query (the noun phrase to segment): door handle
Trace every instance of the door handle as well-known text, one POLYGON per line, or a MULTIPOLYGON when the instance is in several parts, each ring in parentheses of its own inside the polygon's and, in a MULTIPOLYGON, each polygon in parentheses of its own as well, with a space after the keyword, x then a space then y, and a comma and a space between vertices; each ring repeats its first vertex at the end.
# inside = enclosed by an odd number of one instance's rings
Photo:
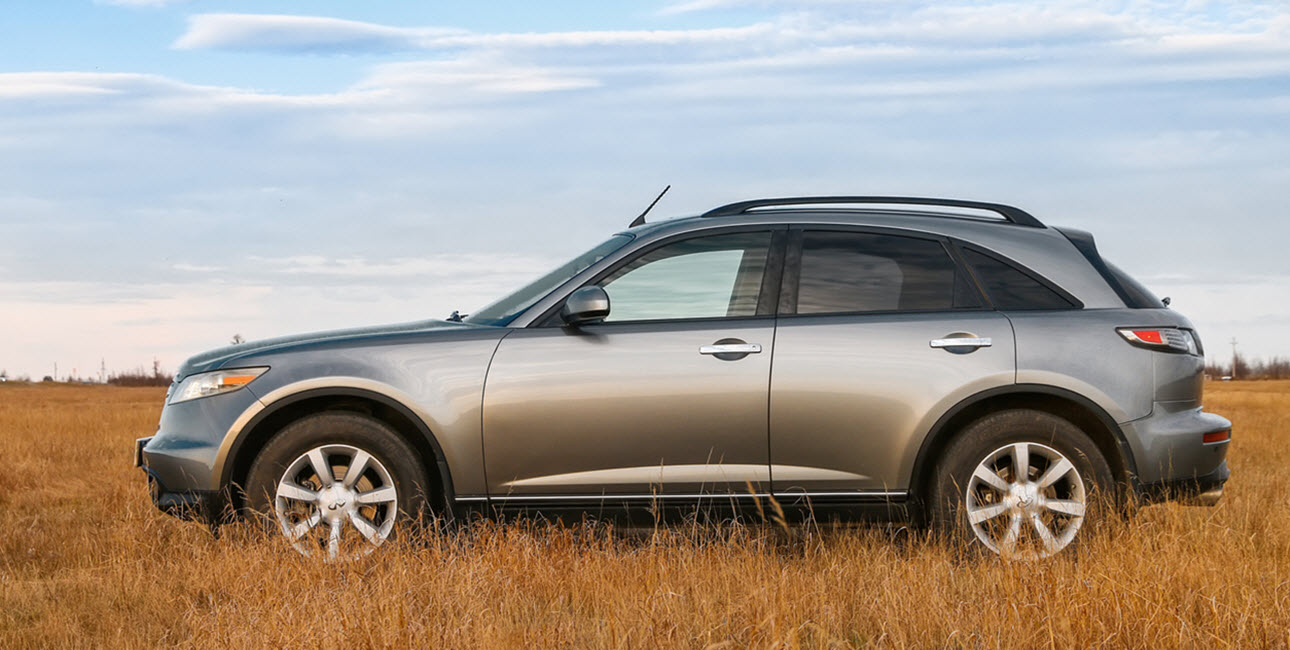
POLYGON ((987 337, 952 337, 948 338, 934 339, 930 341, 930 347, 935 348, 964 348, 969 347, 973 348, 992 347, 992 339, 987 337))
POLYGON ((723 344, 702 345, 699 349, 700 354, 705 355, 738 354, 754 354, 762 352, 762 346, 759 344, 737 343, 739 344, 727 343, 723 344))

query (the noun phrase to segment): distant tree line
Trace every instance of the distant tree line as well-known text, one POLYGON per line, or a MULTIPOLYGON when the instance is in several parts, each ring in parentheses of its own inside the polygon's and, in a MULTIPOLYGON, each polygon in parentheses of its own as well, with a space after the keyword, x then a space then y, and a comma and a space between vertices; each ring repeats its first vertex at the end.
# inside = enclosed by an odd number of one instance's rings
POLYGON ((1290 359, 1278 356, 1267 359, 1247 359, 1238 353, 1234 357, 1232 361, 1225 364, 1214 361, 1207 362, 1205 371, 1207 376, 1212 379, 1227 377, 1243 380, 1250 379, 1290 379, 1290 359))
MULTIPOLYGON (((106 376, 105 380, 107 384, 119 386, 167 386, 172 383, 174 378, 173 374, 164 372, 159 361, 154 360, 151 371, 140 366, 128 371, 113 373, 106 376)), ((69 376, 60 380, 51 375, 44 375, 40 382, 93 383, 100 383, 96 381, 69 376)), ((15 376, 11 375, 4 369, 0 369, 0 382, 28 383, 32 381, 30 376, 26 375, 15 376)))
POLYGON ((168 386, 174 379, 173 374, 163 372, 159 361, 154 360, 151 373, 140 366, 133 370, 118 373, 114 373, 107 378, 107 384, 121 386, 168 386))

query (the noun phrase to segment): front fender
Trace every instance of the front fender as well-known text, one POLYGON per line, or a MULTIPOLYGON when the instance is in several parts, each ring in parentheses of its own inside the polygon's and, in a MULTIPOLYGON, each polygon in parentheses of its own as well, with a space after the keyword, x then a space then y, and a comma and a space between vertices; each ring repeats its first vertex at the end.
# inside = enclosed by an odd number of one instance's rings
POLYGON ((249 409, 241 415, 219 447, 214 475, 224 487, 232 479, 236 463, 244 461, 239 451, 252 431, 274 413, 310 397, 342 396, 370 399, 397 411, 420 431, 442 464, 441 478, 452 477, 444 493, 459 496, 481 496, 486 494, 482 445, 482 398, 486 371, 504 331, 482 330, 456 333, 450 338, 382 341, 373 345, 320 346, 238 360, 239 364, 269 366, 270 370, 246 387, 258 397, 262 409, 249 409))
POLYGON ((416 405, 411 396, 389 385, 358 377, 328 377, 297 382, 274 390, 260 398, 256 405, 246 410, 234 424, 218 449, 212 473, 217 488, 233 482, 235 462, 259 425, 283 411, 303 401, 321 398, 356 398, 377 403, 394 410, 415 427, 417 435, 430 446, 434 453, 445 495, 454 495, 457 490, 453 483, 454 465, 468 472, 462 465, 473 461, 469 458, 463 458, 459 450, 444 445, 428 422, 432 416, 416 405))

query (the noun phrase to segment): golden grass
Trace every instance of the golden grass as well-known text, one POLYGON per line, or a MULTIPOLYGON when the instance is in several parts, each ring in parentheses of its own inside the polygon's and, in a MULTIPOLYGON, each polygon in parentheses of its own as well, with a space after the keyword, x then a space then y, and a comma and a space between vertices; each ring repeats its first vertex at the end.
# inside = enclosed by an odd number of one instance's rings
POLYGON ((1232 419, 1236 427, 1229 460, 1234 473, 1224 500, 1213 509, 1157 505, 1088 539, 1078 552, 1035 565, 968 558, 935 540, 895 538, 879 527, 786 538, 756 527, 722 530, 682 527, 635 539, 597 531, 483 524, 418 544, 402 542, 362 561, 342 566, 321 565, 299 557, 281 542, 237 525, 217 541, 201 526, 168 518, 151 508, 140 472, 130 467, 131 440, 153 431, 163 393, 157 389, 0 385, 0 647, 90 646, 303 647, 772 647, 1285 647, 1290 641, 1290 452, 1282 426, 1290 414, 1290 381, 1208 385, 1207 407, 1232 419))

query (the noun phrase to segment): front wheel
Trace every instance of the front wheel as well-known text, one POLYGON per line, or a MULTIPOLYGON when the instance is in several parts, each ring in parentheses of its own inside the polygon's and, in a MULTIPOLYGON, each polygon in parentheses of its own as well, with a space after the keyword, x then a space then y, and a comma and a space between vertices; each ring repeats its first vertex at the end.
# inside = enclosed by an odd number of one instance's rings
POLYGON ((1052 556, 1073 544, 1080 532, 1110 511, 1108 499, 1114 492, 1111 470, 1093 442, 1077 427, 1062 418, 1040 411, 1021 409, 992 414, 972 424, 951 442, 938 463, 931 502, 933 523, 945 531, 976 542, 994 554, 1013 559, 1037 559, 1052 556))
POLYGON ((329 560, 350 559, 366 555, 392 537, 397 526, 424 507, 424 473, 411 447, 384 423, 361 414, 334 412, 314 415, 292 423, 275 436, 259 454, 251 467, 247 483, 247 505, 267 522, 269 528, 279 530, 296 550, 306 555, 319 555, 329 560))

